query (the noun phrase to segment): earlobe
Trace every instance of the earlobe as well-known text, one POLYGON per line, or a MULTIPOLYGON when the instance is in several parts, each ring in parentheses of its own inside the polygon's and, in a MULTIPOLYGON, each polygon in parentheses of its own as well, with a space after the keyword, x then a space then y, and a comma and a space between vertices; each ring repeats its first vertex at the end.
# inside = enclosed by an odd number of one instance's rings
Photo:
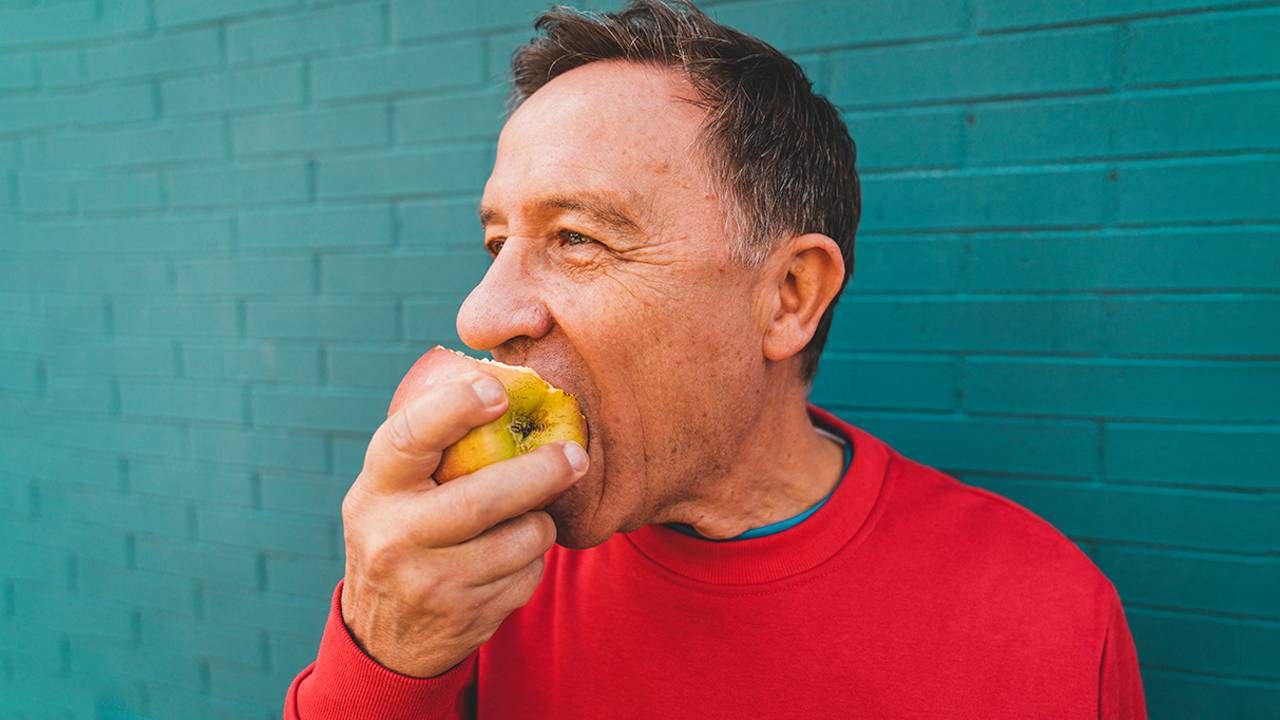
POLYGON ((775 312, 765 333, 763 350, 766 358, 775 361, 781 361, 798 354, 811 340, 824 313, 839 292, 844 279, 844 261, 838 245, 829 237, 814 232, 793 238, 789 243, 779 276, 774 289, 777 299, 775 312))

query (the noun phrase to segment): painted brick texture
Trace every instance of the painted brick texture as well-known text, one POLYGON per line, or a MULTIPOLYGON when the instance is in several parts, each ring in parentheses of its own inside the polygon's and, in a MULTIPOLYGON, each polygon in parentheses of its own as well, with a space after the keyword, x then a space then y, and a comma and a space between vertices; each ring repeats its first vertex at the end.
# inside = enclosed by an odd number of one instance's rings
MULTIPOLYGON (((0 717, 81 719, 278 718, 287 682, 313 656, 332 587, 343 571, 340 503, 401 372, 430 343, 458 344, 453 314, 486 269, 473 212, 494 156, 510 50, 528 38, 543 1, 303 0, 17 0, 0 8, 0 639, 0 717)), ((1130 614, 1153 718, 1275 718, 1280 701, 1280 170, 1280 3, 1191 0, 925 0, 908 4, 822 0, 709 0, 709 13, 790 53, 841 110, 857 144, 865 195, 856 273, 839 305, 813 398, 915 458, 1022 503, 1070 535, 1114 581, 1130 614)), ((578 8, 615 9, 619 0, 579 0, 578 8)))

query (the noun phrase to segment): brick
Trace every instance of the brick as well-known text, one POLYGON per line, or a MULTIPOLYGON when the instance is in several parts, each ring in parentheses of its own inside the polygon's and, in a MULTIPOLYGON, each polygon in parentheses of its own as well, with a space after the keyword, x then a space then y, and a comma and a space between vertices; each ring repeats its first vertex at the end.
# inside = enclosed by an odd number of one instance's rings
POLYGON ((1240 643, 1240 627, 1237 621, 1162 612, 1129 610, 1126 616, 1136 647, 1140 649, 1141 664, 1145 668, 1158 668, 1217 674, 1234 674, 1240 671, 1237 660, 1240 643))
POLYGON ((0 49, 63 42, 83 43, 147 31, 149 24, 147 6, 131 0, 104 0, 100 3, 76 3, 66 2, 6 14, 0 25, 0 49))
POLYGON ((254 421, 257 425, 322 430, 332 430, 373 433, 386 417, 385 409, 390 398, 390 391, 377 392, 341 389, 269 387, 260 386, 253 389, 252 408, 254 421))
POLYGON ((408 144, 441 142, 459 140, 496 139, 506 119, 505 92, 500 89, 490 89, 485 91, 437 95, 401 102, 396 105, 397 138, 399 142, 408 144))
POLYGON ((299 63, 225 72, 214 75, 183 78, 163 81, 161 89, 165 112, 177 115, 250 110, 299 105, 303 99, 302 71, 299 63))
POLYGON ((803 49, 959 35, 965 30, 966 13, 964 3, 957 0, 929 0, 908 5, 871 3, 852 4, 835 0, 819 0, 799 6, 792 0, 768 0, 760 2, 733 3, 715 7, 709 12, 717 21, 762 39, 789 54, 803 49))
POLYGON ((992 479, 984 484, 992 490, 1025 505, 1071 537, 1180 546, 1240 552, 1275 552, 1280 546, 1280 525, 1267 520, 1280 510, 1280 498, 1169 489, 1125 487, 1103 488, 1073 483, 1024 482, 1016 480, 992 479))
POLYGON ((1197 720, 1208 717, 1265 718, 1274 714, 1274 709, 1280 706, 1280 690, 1273 685, 1260 684, 1250 681, 1239 681, 1223 678, 1189 675, 1181 673, 1164 673, 1152 670, 1143 673, 1145 695, 1151 699, 1147 702, 1149 717, 1173 720, 1197 720))
POLYGON ((1117 220, 1125 224, 1220 221, 1273 221, 1280 217, 1280 190, 1270 181, 1280 170, 1280 162, 1266 159, 1232 161, 1212 160, 1171 163, 1161 162, 1120 167, 1116 172, 1115 191, 1117 220))
POLYGON ((1004 299, 914 298, 908 301, 892 298, 861 298, 856 296, 843 299, 835 313, 829 347, 842 350, 871 350, 960 351, 984 353, 1007 351, 1075 352, 1095 350, 1103 344, 1101 304, 1091 299, 1004 299))
POLYGON ((313 264, 309 258, 280 257, 282 258, 183 260, 175 261, 178 293, 213 294, 272 294, 309 293, 312 288, 313 264))
POLYGON ((1045 103, 1018 102, 974 108, 968 132, 968 155, 971 162, 982 164, 1079 159, 1201 152, 1242 151, 1274 146, 1275 130, 1264 118, 1280 111, 1280 90, 1250 87, 1230 90, 1196 91, 1123 98, 1075 98, 1045 103))
POLYGON ((467 197, 400 203, 398 207, 401 245, 408 247, 424 247, 471 250, 482 244, 483 234, 478 221, 479 197, 467 197))
POLYGON ((1275 37, 1280 31, 1280 14, 1273 10, 1254 13, 1218 14, 1136 23, 1131 26, 1126 60, 1125 79, 1130 84, 1172 84, 1198 81, 1270 76, 1280 71, 1280 56, 1275 51, 1275 37))
POLYGON ((236 155, 244 155, 294 153, 312 150, 343 150, 387 146, 390 140, 389 125, 386 108, 382 105, 358 105, 325 111, 310 111, 303 113, 262 115, 235 118, 232 122, 232 134, 236 155))
POLYGON ((1280 402, 1280 368, 1275 363, 1219 362, 1214 363, 1098 360, 1027 361, 1015 362, 974 358, 964 366, 965 407, 979 412, 1026 413, 1113 418, 1211 420, 1227 422, 1274 422, 1280 402))
POLYGON ((131 458, 127 467, 130 491, 141 496, 150 495, 215 504, 249 506, 253 504, 253 493, 250 472, 246 469, 238 467, 228 467, 186 460, 169 460, 138 458, 131 458))
POLYGON ((32 54, 5 53, 0 55, 0 90, 8 91, 34 89, 37 83, 36 63, 32 54))
POLYGON ((18 178, 18 190, 19 204, 26 213, 66 213, 72 209, 71 194, 71 182, 67 176, 56 174, 37 174, 19 173, 18 178))
POLYGON ((112 412, 113 404, 111 389, 103 378, 67 378, 55 376, 49 379, 42 408, 51 412, 98 415, 105 415, 112 412))
POLYGON ((181 219, 149 218, 115 221, 72 222, 43 224, 28 234, 14 249, 73 252, 99 256, 162 252, 168 253, 203 252, 224 249, 229 246, 230 226, 226 219, 214 217, 191 217, 181 219))
POLYGON ((46 359, 50 375, 110 375, 172 377, 176 375, 175 353, 171 342, 163 340, 114 338, 101 341, 78 343, 62 350, 46 359))
POLYGON ((883 417, 868 414, 864 417, 849 413, 859 426, 881 438, 906 456, 947 472, 965 471, 1071 477, 1091 477, 1096 471, 1098 432, 1092 424, 1077 422, 1014 420, 965 417, 883 417))
POLYGON ((164 164, 222 159, 226 153, 225 134, 222 122, 201 122, 189 124, 107 133, 88 133, 59 135, 49 139, 49 159, 61 167, 78 167, 130 166, 164 164))
POLYGON ((1280 624, 1272 623, 1264 624, 1242 621, 1239 663, 1241 674, 1271 678, 1280 678, 1280 656, 1275 652, 1275 648, 1280 647, 1280 624))
POLYGON ((319 8, 303 14, 236 23, 227 28, 228 55, 231 62, 258 61, 330 51, 355 49, 380 44, 385 35, 382 5, 372 2, 346 7, 319 8))
POLYGON ((948 238, 900 238, 882 239, 873 237, 865 240, 857 238, 854 265, 849 283, 859 293, 883 291, 896 292, 939 292, 956 290, 964 269, 966 250, 963 240, 948 238))
POLYGON ((1103 171, 1085 168, 1065 170, 1031 170, 1002 173, 978 173, 974 171, 905 173, 900 175, 880 175, 867 178, 862 185, 864 211, 860 233, 914 229, 960 229, 1095 226, 1106 222, 1108 183, 1103 171))
POLYGON ((144 40, 98 47, 89 47, 84 50, 88 79, 93 82, 139 77, 164 76, 175 73, 216 67, 222 61, 219 43, 219 32, 215 27, 178 33, 166 34, 144 40))
POLYGON ((953 109, 941 110, 847 113, 842 117, 857 147, 857 166, 859 173, 864 173, 897 168, 926 167, 955 167, 963 162, 965 150, 965 115, 953 109))
POLYGON ((77 196, 80 208, 86 213, 142 210, 162 208, 164 203, 159 173, 144 172, 93 177, 78 184, 77 196))
POLYGON ((186 454, 187 442, 186 428, 176 426, 171 422, 135 421, 126 419, 94 420, 85 420, 72 417, 60 417, 55 425, 50 428, 46 437, 53 443, 66 447, 90 449, 107 452, 127 452, 150 456, 178 457, 186 454))
POLYGON ((192 459, 318 471, 325 471, 325 452, 323 439, 316 435, 257 428, 251 430, 245 429, 205 426, 190 428, 191 448, 190 454, 192 459))
POLYGON ((79 591, 92 598, 106 602, 132 607, 165 608, 184 605, 189 602, 192 595, 191 579, 140 569, 134 570, 89 561, 79 563, 78 570, 79 591))
POLYGON ((486 81, 492 83, 506 83, 510 81, 511 75, 511 62, 514 51, 535 38, 531 26, 514 31, 498 33, 486 36, 486 54, 488 71, 486 81))
POLYGON ((153 92, 148 85, 131 85, 93 90, 89 92, 64 95, 47 94, 42 96, 0 101, 0 133, 73 126, 92 126, 131 122, 152 119, 155 114, 153 92))
POLYGON ((386 247, 391 246, 394 231, 391 208, 385 204, 341 207, 309 207, 304 210, 255 214, 247 212, 239 217, 240 241, 242 248, 256 250, 291 249, 316 249, 386 247))
POLYGON ((0 262, 0 274, 13 273, 8 279, 0 282, 12 289, 37 292, 51 288, 78 294, 101 293, 124 294, 146 294, 166 291, 171 287, 165 261, 136 259, 127 256, 97 260, 75 258, 56 263, 47 261, 8 263, 0 262))
POLYGON ((268 341, 244 341, 238 344, 220 340, 205 342, 191 340, 183 342, 183 359, 186 375, 196 378, 235 380, 245 382, 288 382, 304 384, 319 382, 319 361, 315 347, 284 344, 268 341))
POLYGON ((329 521, 280 512, 207 506, 198 506, 196 511, 200 539, 208 541, 241 547, 270 549, 329 557, 329 521))
POLYGON ((81 49, 68 49, 42 52, 36 56, 38 69, 39 83, 45 88, 63 88, 80 86, 86 82, 85 52, 81 49))
POLYGON ((813 387, 814 402, 845 407, 861 407, 946 410, 954 406, 956 395, 956 374, 953 362, 943 359, 914 360, 910 359, 882 360, 833 356, 826 354, 822 359, 813 387))
POLYGON ((1070 3, 1027 3, 1016 0, 988 0, 976 8, 975 20, 978 28, 985 31, 1071 23, 1095 22, 1162 13, 1170 13, 1212 6, 1214 4, 1203 0, 1080 0, 1070 3))
POLYGON ((317 188, 320 199, 371 197, 473 191, 482 187, 488 175, 487 149, 477 148, 454 148, 418 154, 404 154, 347 158, 321 158, 317 163, 317 188))
POLYGON ((0 519, 4 520, 4 535, 13 540, 73 552, 80 559, 91 559, 123 566, 126 559, 125 552, 127 531, 88 523, 65 523, 45 517, 37 518, 0 513, 0 519), (57 527, 57 534, 50 534, 50 527, 57 527))
POLYGON ((475 0, 469 3, 461 4, 422 3, 411 0, 394 0, 391 4, 391 22, 397 39, 410 39, 444 35, 451 36, 519 25, 531 26, 536 15, 548 8, 547 4, 538 0, 475 0))
POLYGON ((297 0, 156 0, 156 20, 161 27, 238 17, 298 5, 297 0))
POLYGON ((1104 474, 1106 478, 1131 482, 1172 483, 1250 489, 1278 489, 1280 482, 1272 470, 1280 463, 1280 432, 1264 428, 1173 427, 1162 425, 1110 424, 1106 426, 1104 448, 1104 474))
POLYGON ((152 496, 143 498, 89 485, 54 484, 46 481, 42 486, 41 503, 48 516, 81 523, 101 525, 119 530, 152 533, 181 539, 187 535, 187 517, 186 504, 181 501, 152 496))
MULTIPOLYGON (((140 649, 147 652, 173 646, 173 638, 182 636, 184 650, 195 656, 229 659, 242 659, 261 643, 261 634, 259 630, 236 624, 223 624, 196 620, 185 614, 163 609, 143 608, 140 612, 140 649)), ((236 548, 200 544, 200 552, 216 552, 225 557, 237 557, 236 553, 243 552, 236 548)))
POLYGON ((235 337, 238 333, 236 304, 230 300, 208 301, 176 301, 169 299, 162 301, 126 299, 122 298, 114 305, 117 331, 124 335, 198 337, 235 337))
POLYGON ((983 38, 981 42, 886 48, 838 54, 830 57, 830 99, 835 105, 843 107, 1076 92, 1108 88, 1113 83, 1113 56, 1116 36, 1111 29, 1087 29, 1039 35, 1033 37, 983 38))
POLYGON ((456 319, 462 298, 458 298, 451 300, 409 300, 404 303, 404 318, 406 339, 414 341, 421 345, 433 344, 437 342, 455 347, 462 345, 456 330, 456 319))
MULTIPOLYGON (((340 516, 342 502, 354 478, 342 479, 316 473, 306 473, 278 470, 264 470, 260 473, 262 505, 264 509, 334 518, 340 516)), ((268 560, 268 575, 270 576, 271 559, 269 555, 268 560)), ((283 589, 273 585, 277 589, 283 589)))
POLYGON ((358 347, 344 344, 330 348, 328 352, 328 376, 330 384, 382 388, 393 388, 425 350, 417 348, 409 349, 378 347, 358 347))
POLYGON ((482 279, 489 265, 488 256, 478 251, 464 255, 427 255, 341 256, 326 258, 322 266, 321 283, 326 293, 359 294, 390 294, 464 296, 482 279))
POLYGON ((309 194, 308 168, 303 161, 268 165, 242 166, 174 172, 169 175, 168 195, 170 203, 176 207, 209 207, 306 202, 309 194))
POLYGON ((338 301, 324 300, 307 302, 265 301, 247 303, 247 317, 248 335, 254 338, 297 338, 324 339, 335 338, 372 340, 395 339, 399 331, 394 303, 388 302, 338 301))
POLYGON ((361 434, 355 437, 335 436, 333 440, 333 448, 334 462, 333 473, 338 477, 348 477, 354 479, 362 469, 367 448, 371 434, 361 434))
MULTIPOLYGON (((317 655, 318 645, 317 639, 309 635, 304 635, 271 630, 268 634, 273 667, 280 670, 303 668, 315 660, 317 655)), ((270 557, 268 557, 268 565, 270 573, 270 557)))
POLYGON ((20 625, 36 628, 97 638, 109 638, 127 641, 130 637, 130 619, 126 609, 98 601, 92 598, 76 595, 33 583, 15 581, 13 595, 20 625))
POLYGON ((224 586, 210 584, 205 587, 206 615, 213 622, 284 631, 317 636, 323 629, 331 597, 305 596, 274 593, 248 593, 233 586, 224 586))
POLYGON ((479 40, 462 39, 368 55, 315 60, 311 74, 315 96, 318 100, 389 95, 477 84, 483 81, 484 46, 479 40))
POLYGON ((1196 296, 1188 299, 1140 298, 1110 298, 1104 304, 1106 316, 1105 348, 1112 353, 1120 354, 1217 356, 1280 356, 1280 335, 1265 328, 1273 327, 1280 316, 1280 299, 1262 296, 1240 298, 1196 296))
POLYGON ((1034 292, 1104 290, 1225 290, 1272 289, 1280 287, 1280 250, 1274 230, 1233 229, 1212 229, 1110 232, 1102 235, 1067 234, 974 236, 969 239, 968 286, 973 291, 1019 291, 1034 292), (1187 257, 1197 257, 1196 263, 1186 262, 1187 257), (1212 253, 1202 252, 1205 247, 1214 248, 1212 253))
POLYGON ((154 417, 164 417, 181 420, 204 420, 216 422, 239 423, 244 420, 244 404, 241 384, 215 384, 180 381, 162 383, 150 382, 145 384, 128 381, 120 383, 122 412, 127 416, 154 417))
POLYGON ((7 389, 31 392, 36 392, 40 389, 42 382, 41 359, 39 355, 25 353, 9 352, 0 351, 0 386, 7 389))

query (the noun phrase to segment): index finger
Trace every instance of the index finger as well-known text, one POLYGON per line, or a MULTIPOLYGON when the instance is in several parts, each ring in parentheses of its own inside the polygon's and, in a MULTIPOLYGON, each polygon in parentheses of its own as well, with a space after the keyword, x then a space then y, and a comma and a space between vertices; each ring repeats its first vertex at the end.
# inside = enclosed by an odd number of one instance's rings
POLYGON ((443 450, 460 439, 473 428, 483 425, 501 416, 506 409, 508 401, 503 385, 489 374, 476 371, 445 381, 433 384, 382 423, 369 442, 362 471, 353 484, 368 493, 378 495, 388 494, 435 483, 430 479, 439 462, 443 450), (496 404, 488 404, 477 388, 482 383, 494 383, 496 404))

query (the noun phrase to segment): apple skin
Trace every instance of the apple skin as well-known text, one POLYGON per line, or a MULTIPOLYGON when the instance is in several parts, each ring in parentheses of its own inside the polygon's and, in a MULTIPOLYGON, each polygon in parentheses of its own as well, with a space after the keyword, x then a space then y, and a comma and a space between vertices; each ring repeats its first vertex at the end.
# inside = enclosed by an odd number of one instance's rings
POLYGON ((474 358, 437 344, 421 356, 406 373, 393 395, 387 412, 388 418, 433 383, 474 370, 487 372, 504 384, 509 400, 508 409, 502 416, 484 425, 472 429, 458 441, 444 450, 434 476, 436 482, 443 483, 473 472, 492 463, 532 451, 547 443, 572 440, 587 448, 587 424, 576 399, 571 395, 551 386, 530 368, 474 358))

